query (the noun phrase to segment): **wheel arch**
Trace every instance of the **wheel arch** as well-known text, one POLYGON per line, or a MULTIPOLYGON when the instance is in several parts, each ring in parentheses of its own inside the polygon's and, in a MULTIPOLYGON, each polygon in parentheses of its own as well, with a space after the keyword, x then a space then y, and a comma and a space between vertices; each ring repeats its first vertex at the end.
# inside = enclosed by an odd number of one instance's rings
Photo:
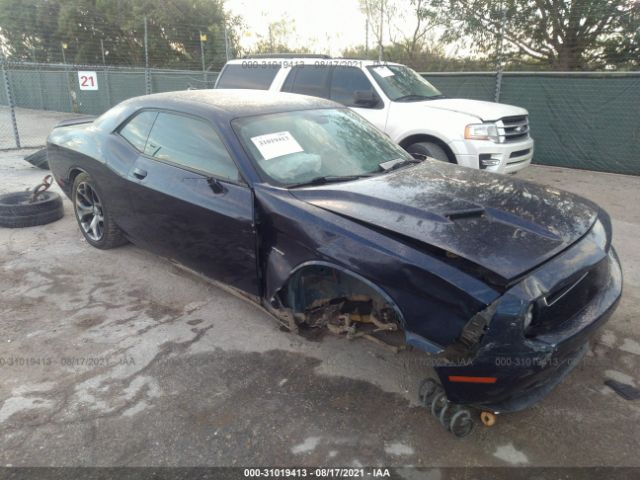
POLYGON ((405 149, 409 146, 413 144, 423 142, 427 142, 434 143, 442 148, 446 153, 450 163, 457 164, 457 160, 455 155, 451 149, 448 144, 441 139, 435 136, 427 134, 414 134, 402 139, 399 143, 400 146, 405 149))
POLYGON ((388 293, 374 282, 355 272, 336 263, 323 260, 309 260, 301 263, 289 271, 288 275, 281 285, 275 292, 272 298, 279 297, 290 287, 290 282, 298 276, 304 274, 306 271, 310 272, 314 267, 323 267, 334 271, 341 275, 349 277, 379 295, 382 300, 393 309, 397 319, 401 327, 406 330, 406 323, 401 310, 397 304, 388 293))
POLYGON ((70 168, 67 175, 67 179, 71 188, 73 185, 77 176, 82 173, 88 173, 87 171, 79 167, 75 166, 70 168))

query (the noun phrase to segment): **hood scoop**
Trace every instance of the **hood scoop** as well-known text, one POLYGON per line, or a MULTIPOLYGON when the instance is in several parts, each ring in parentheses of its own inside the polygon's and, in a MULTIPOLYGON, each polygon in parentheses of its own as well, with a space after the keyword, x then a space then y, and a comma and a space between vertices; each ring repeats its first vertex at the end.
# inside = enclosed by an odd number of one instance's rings
POLYGON ((482 217, 486 211, 484 207, 464 200, 453 199, 446 203, 448 204, 442 206, 442 210, 436 206, 436 210, 440 210, 438 214, 452 221, 468 218, 473 218, 482 217))

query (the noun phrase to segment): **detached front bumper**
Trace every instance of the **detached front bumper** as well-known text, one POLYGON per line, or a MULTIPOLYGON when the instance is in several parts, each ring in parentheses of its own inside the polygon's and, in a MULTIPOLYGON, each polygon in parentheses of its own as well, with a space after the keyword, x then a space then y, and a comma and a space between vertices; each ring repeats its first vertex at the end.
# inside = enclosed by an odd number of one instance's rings
POLYGON ((528 138, 519 142, 496 143, 489 141, 460 141, 452 142, 450 146, 454 152, 459 165, 470 167, 497 173, 514 173, 530 165, 533 158, 534 150, 534 142, 532 138, 528 138))
POLYGON ((546 396, 576 366, 588 349, 588 342, 596 330, 604 324, 615 310, 622 293, 622 274, 620 264, 615 251, 611 248, 606 258, 609 273, 607 282, 578 313, 568 319, 558 319, 558 328, 547 333, 528 338, 523 335, 519 341, 512 337, 511 343, 489 342, 480 349, 469 365, 448 365, 435 368, 449 400, 455 403, 466 404, 494 412, 512 412, 526 409, 546 396), (467 383, 460 378, 478 378, 477 383, 467 383))

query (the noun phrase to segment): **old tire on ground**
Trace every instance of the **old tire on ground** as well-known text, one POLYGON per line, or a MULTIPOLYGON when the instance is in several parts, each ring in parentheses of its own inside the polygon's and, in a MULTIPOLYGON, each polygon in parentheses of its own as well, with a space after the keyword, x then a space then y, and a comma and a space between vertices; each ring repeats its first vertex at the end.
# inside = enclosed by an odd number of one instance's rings
POLYGON ((75 215, 81 232, 89 244, 100 249, 110 249, 128 243, 124 234, 114 221, 111 213, 102 200, 103 196, 98 186, 91 176, 86 173, 81 173, 75 179, 72 192, 72 199, 75 215))
POLYGON ((59 195, 54 192, 46 191, 39 194, 34 202, 30 203, 32 192, 28 191, 0 195, 0 227, 17 228, 27 227, 47 224, 57 220, 63 217, 64 213, 62 201, 59 195))
POLYGON ((440 146, 434 143, 430 142, 419 142, 410 145, 405 148, 406 151, 416 158, 420 159, 424 159, 426 157, 430 157, 442 161, 447 162, 451 162, 445 150, 440 146))

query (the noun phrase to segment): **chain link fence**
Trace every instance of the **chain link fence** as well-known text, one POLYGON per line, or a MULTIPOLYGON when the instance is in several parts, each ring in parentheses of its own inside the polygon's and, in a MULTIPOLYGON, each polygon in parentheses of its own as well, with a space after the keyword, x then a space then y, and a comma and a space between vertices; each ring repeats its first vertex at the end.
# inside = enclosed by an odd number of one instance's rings
MULTIPOLYGON (((571 73, 549 72, 505 72, 501 75, 489 72, 465 73, 430 73, 422 74, 447 96, 499 102, 521 106, 529 110, 532 135, 536 142, 534 163, 625 174, 640 175, 640 72, 588 72, 571 73)), ((58 64, 4 63, 2 73, 4 87, 0 91, 0 149, 43 146, 50 129, 63 118, 83 114, 98 115, 125 99, 144 94, 189 89, 213 88, 218 73, 205 71, 93 66, 73 66, 58 64), (81 90, 78 72, 95 72, 96 90, 81 90)))
POLYGON ((178 90, 212 88, 217 77, 217 72, 149 68, 93 66, 89 65, 75 66, 54 64, 4 62, 2 67, 3 87, 0 92, 0 149, 35 147, 42 146, 50 129, 61 119, 79 114, 98 115, 125 99, 141 95, 178 90), (95 90, 82 90, 79 72, 89 72, 93 78, 95 90))
POLYGON ((623 174, 640 175, 640 72, 505 72, 501 75, 482 72, 478 73, 424 73, 426 78, 448 96, 499 102, 523 107, 529 110, 531 133, 535 141, 534 163, 623 174))

